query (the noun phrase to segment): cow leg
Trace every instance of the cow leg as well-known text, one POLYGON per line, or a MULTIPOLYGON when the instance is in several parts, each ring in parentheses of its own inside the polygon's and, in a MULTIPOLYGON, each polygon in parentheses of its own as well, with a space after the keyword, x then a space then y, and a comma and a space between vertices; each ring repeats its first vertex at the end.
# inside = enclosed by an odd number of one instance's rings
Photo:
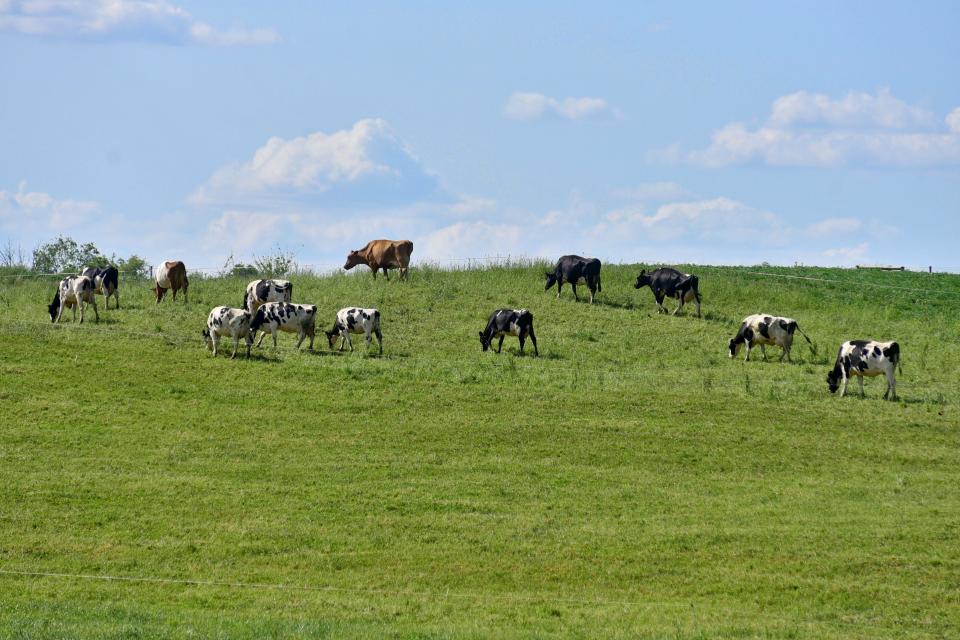
POLYGON ((768 360, 765 352, 765 345, 761 344, 760 346, 762 354, 764 361, 768 360))
POLYGON ((750 357, 750 353, 752 349, 752 342, 750 341, 745 342, 746 347, 746 351, 745 362, 749 361, 750 357))
POLYGON ((95 297, 93 298, 92 304, 94 309, 95 315, 95 322, 99 323, 99 317, 98 308, 95 297))
POLYGON ((384 275, 387 280, 389 280, 389 274, 387 266, 383 266, 382 268, 384 275))
POLYGON ((861 398, 865 397, 865 395, 863 383, 863 376, 861 375, 857 376, 860 393, 861 398))
POLYGON ((341 340, 339 350, 337 351, 341 352, 343 351, 346 344, 347 336, 346 337, 346 332, 345 330, 341 330, 340 335, 341 340))
POLYGON ((375 267, 371 265, 370 267, 372 271, 373 279, 376 280, 379 267, 375 267))
POLYGON ((502 346, 504 339, 504 335, 501 334, 499 338, 498 348, 497 353, 499 354, 502 350, 502 346))
POLYGON ((367 350, 369 352, 372 340, 372 332, 369 328, 365 332, 365 338, 367 350))
POLYGON ((590 296, 590 304, 592 305, 594 302, 595 292, 596 288, 595 285, 591 285, 593 286, 589 286, 590 296))
POLYGON ((61 319, 63 313, 64 307, 64 305, 61 298, 61 303, 58 312, 57 317, 55 323, 59 323, 61 319))
POLYGON ((350 336, 350 332, 346 330, 345 329, 344 334, 346 341, 349 346, 351 352, 355 351, 352 345, 352 340, 350 336))
POLYGON ((557 283, 557 294, 556 296, 558 300, 560 297, 563 283, 562 280, 558 280, 557 283))
POLYGON ((298 340, 296 344, 296 348, 298 349, 300 348, 302 343, 306 337, 306 331, 302 328, 301 328, 298 333, 298 340))
POLYGON ((277 346, 277 333, 278 333, 276 329, 272 328, 271 331, 272 336, 273 340, 274 349, 276 352, 277 346))
POLYGON ((260 347, 261 344, 266 335, 266 331, 261 331, 260 334, 259 340, 255 346, 260 347))
POLYGON ((378 340, 380 354, 382 355, 383 351, 382 340, 382 335, 380 327, 379 326, 375 328, 375 334, 378 340))
POLYGON ((239 344, 239 335, 235 335, 234 338, 234 346, 233 351, 231 357, 231 359, 235 359, 237 352, 239 344))
POLYGON ((524 348, 526 336, 526 332, 523 330, 521 330, 518 336, 520 347, 520 353, 523 354, 524 352, 524 348))
POLYGON ((667 312, 662 303, 663 303, 664 296, 661 294, 655 294, 655 299, 657 304, 658 310, 658 314, 667 312))
POLYGON ((577 287, 576 282, 571 282, 572 289, 575 296, 575 300, 579 302, 579 300, 577 292, 577 287))
POLYGON ((888 385, 887 392, 884 396, 885 400, 887 398, 887 394, 890 394, 890 400, 897 400, 896 387, 896 383, 892 365, 886 372, 885 371, 888 385))
POLYGON ((218 343, 219 337, 215 332, 211 332, 210 336, 212 347, 213 356, 216 357, 218 352, 218 343))
POLYGON ((678 303, 676 308, 672 314, 673 315, 675 316, 682 309, 684 302, 684 294, 681 293, 678 297, 678 303))
POLYGON ((84 320, 85 304, 81 298, 79 298, 76 306, 74 310, 74 320, 76 317, 76 307, 79 307, 80 313, 80 324, 82 324, 84 320))
POLYGON ((539 354, 537 346, 537 343, 534 331, 533 324, 530 325, 528 333, 535 350, 535 355, 538 356, 539 354))

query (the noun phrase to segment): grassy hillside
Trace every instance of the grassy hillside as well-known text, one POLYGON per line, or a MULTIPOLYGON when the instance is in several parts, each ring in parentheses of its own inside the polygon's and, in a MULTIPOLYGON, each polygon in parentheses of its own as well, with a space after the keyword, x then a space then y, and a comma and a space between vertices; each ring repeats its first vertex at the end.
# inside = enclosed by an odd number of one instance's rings
POLYGON ((760 276, 738 268, 699 267, 705 318, 657 316, 650 291, 631 288, 639 266, 605 267, 601 303, 592 306, 544 292, 539 266, 453 272, 415 268, 407 284, 367 276, 295 277, 295 301, 316 303, 325 326, 343 305, 377 306, 383 314, 385 354, 331 353, 322 334, 314 352, 293 351, 294 336, 235 361, 203 351, 199 334, 211 306, 241 303, 245 280, 193 279, 190 302, 154 304, 147 283, 121 283, 122 310, 101 311, 101 323, 51 325, 45 313, 54 284, 30 279, 4 282, 0 323, 0 637, 417 637, 924 638, 956 636, 960 623, 960 277, 811 269, 763 269, 791 277, 760 276), (864 337, 899 340, 904 353, 899 402, 882 402, 883 379, 867 381, 867 400, 830 395, 824 380, 841 340, 864 337), (742 317, 755 311, 790 315, 814 339, 816 350, 797 338, 793 363, 730 361, 724 349, 742 317), (477 333, 498 306, 528 307, 533 313, 542 357, 519 357, 517 339, 507 338, 503 354, 482 353, 477 333))

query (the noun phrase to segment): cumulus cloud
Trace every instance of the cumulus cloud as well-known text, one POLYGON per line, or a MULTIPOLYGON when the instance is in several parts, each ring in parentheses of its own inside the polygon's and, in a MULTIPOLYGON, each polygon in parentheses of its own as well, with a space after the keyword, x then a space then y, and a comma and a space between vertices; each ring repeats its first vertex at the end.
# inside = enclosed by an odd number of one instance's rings
POLYGON ((960 110, 956 109, 945 118, 945 131, 932 113, 894 98, 888 90, 880 90, 874 95, 856 92, 835 100, 826 95, 800 92, 776 99, 766 122, 754 129, 740 122, 728 124, 715 132, 708 147, 685 154, 685 159, 695 164, 716 167, 755 162, 769 165, 835 167, 856 164, 879 166, 923 166, 960 164, 960 110))
POLYGON ((613 116, 617 113, 604 99, 593 97, 569 97, 558 99, 538 93, 528 92, 514 92, 508 100, 503 111, 505 117, 517 120, 535 120, 550 116, 573 120, 592 117, 613 116))
POLYGON ((854 218, 830 218, 808 225, 805 230, 805 235, 815 238, 834 237, 841 234, 848 234, 860 230, 863 226, 862 220, 854 218))
POLYGON ((53 232, 70 229, 90 223, 101 209, 97 202, 68 199, 58 199, 46 193, 27 190, 26 182, 21 181, 15 192, 0 190, 0 223, 5 228, 12 230, 21 230, 25 227, 53 232))
POLYGON ((0 30, 36 36, 61 37, 89 39, 120 39, 153 40, 171 43, 189 43, 226 46, 271 44, 278 41, 278 35, 272 29, 262 28, 250 29, 234 28, 222 30, 195 19, 183 8, 165 0, 7 0, 0 3, 0 30))
POLYGON ((611 194, 615 197, 624 199, 635 200, 646 202, 651 201, 664 201, 680 199, 687 195, 685 190, 678 183, 667 181, 655 182, 642 183, 632 187, 622 188, 613 190, 611 194))
POLYGON ((190 202, 197 205, 243 205, 285 202, 328 206, 404 204, 426 199, 444 197, 436 176, 422 165, 410 148, 397 137, 386 122, 380 119, 365 119, 357 122, 352 128, 329 133, 317 132, 293 139, 271 138, 246 162, 230 164, 218 170, 190 196, 190 202))
POLYGON ((629 207, 613 210, 606 215, 603 223, 597 227, 597 233, 624 237, 629 234, 661 241, 669 241, 683 239, 739 241, 746 242, 759 240, 774 241, 782 229, 777 215, 750 207, 738 201, 723 196, 712 199, 669 203, 660 206, 649 214, 644 207, 629 207))
POLYGON ((801 91, 778 98, 772 105, 769 123, 775 126, 786 126, 804 124, 814 125, 821 124, 840 127, 874 127, 899 129, 930 126, 937 121, 931 112, 908 104, 894 97, 887 88, 879 90, 875 95, 863 92, 850 92, 841 99, 833 99, 826 95, 801 91))

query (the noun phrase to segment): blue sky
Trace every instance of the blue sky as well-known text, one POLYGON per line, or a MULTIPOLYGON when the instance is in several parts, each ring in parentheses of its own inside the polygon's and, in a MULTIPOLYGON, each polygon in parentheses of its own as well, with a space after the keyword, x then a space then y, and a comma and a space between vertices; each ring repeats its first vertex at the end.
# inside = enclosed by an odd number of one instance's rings
POLYGON ((95 243, 107 253, 184 259, 190 267, 219 267, 230 254, 242 262, 280 248, 305 264, 340 265, 347 251, 374 237, 410 238, 418 259, 577 253, 618 261, 851 265, 877 262, 960 272, 960 259, 951 239, 960 235, 960 6, 956 2, 662 3, 351 3, 285 2, 0 0, 0 240, 30 249, 60 233, 95 243))

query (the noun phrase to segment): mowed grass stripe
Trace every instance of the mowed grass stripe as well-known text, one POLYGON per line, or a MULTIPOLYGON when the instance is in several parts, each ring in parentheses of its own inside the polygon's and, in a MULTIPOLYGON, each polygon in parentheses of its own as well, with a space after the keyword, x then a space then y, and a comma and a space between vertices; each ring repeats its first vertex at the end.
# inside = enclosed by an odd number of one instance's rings
MULTIPOLYGON (((414 270, 409 283, 371 281, 368 276, 294 277, 296 301, 316 303, 324 325, 342 306, 378 306, 384 315, 385 358, 370 356, 360 340, 353 354, 295 352, 289 334, 251 359, 211 358, 198 335, 211 306, 239 303, 246 280, 194 279, 189 304, 154 305, 145 286, 121 289, 123 309, 103 311, 101 325, 44 324, 48 283, 21 283, 4 291, 11 313, 0 320, 0 482, 0 567, 10 570, 336 586, 351 592, 296 595, 168 585, 73 584, 67 579, 0 578, 0 626, 14 636, 93 637, 215 635, 242 637, 300 635, 374 637, 604 636, 609 637, 932 637, 948 635, 958 618, 957 384, 957 304, 913 298, 911 292, 846 289, 759 281, 733 268, 687 268, 701 275, 705 318, 656 316, 650 292, 631 289, 638 267, 605 267, 603 303, 592 306, 543 292, 542 269, 528 267, 474 271, 414 270), (823 380, 840 342, 855 336, 899 340, 905 353, 899 403, 881 402, 882 382, 867 381, 867 399, 831 397, 823 380), (795 342, 795 363, 743 362, 726 358, 725 345, 744 315, 758 311, 791 315, 818 346, 795 342), (532 309, 543 358, 517 357, 517 339, 505 341, 504 354, 481 354, 477 332, 498 305, 532 309), (426 594, 549 594, 558 602, 432 601, 425 596, 361 594, 363 588, 426 594), (562 602, 671 602, 666 609, 562 602)), ((925 274, 899 274, 907 287, 930 287, 925 274)), ((852 272, 790 269, 842 280, 852 272)), ((885 284, 892 274, 853 274, 885 284)), ((960 291, 956 281, 940 279, 945 290, 960 291)))

